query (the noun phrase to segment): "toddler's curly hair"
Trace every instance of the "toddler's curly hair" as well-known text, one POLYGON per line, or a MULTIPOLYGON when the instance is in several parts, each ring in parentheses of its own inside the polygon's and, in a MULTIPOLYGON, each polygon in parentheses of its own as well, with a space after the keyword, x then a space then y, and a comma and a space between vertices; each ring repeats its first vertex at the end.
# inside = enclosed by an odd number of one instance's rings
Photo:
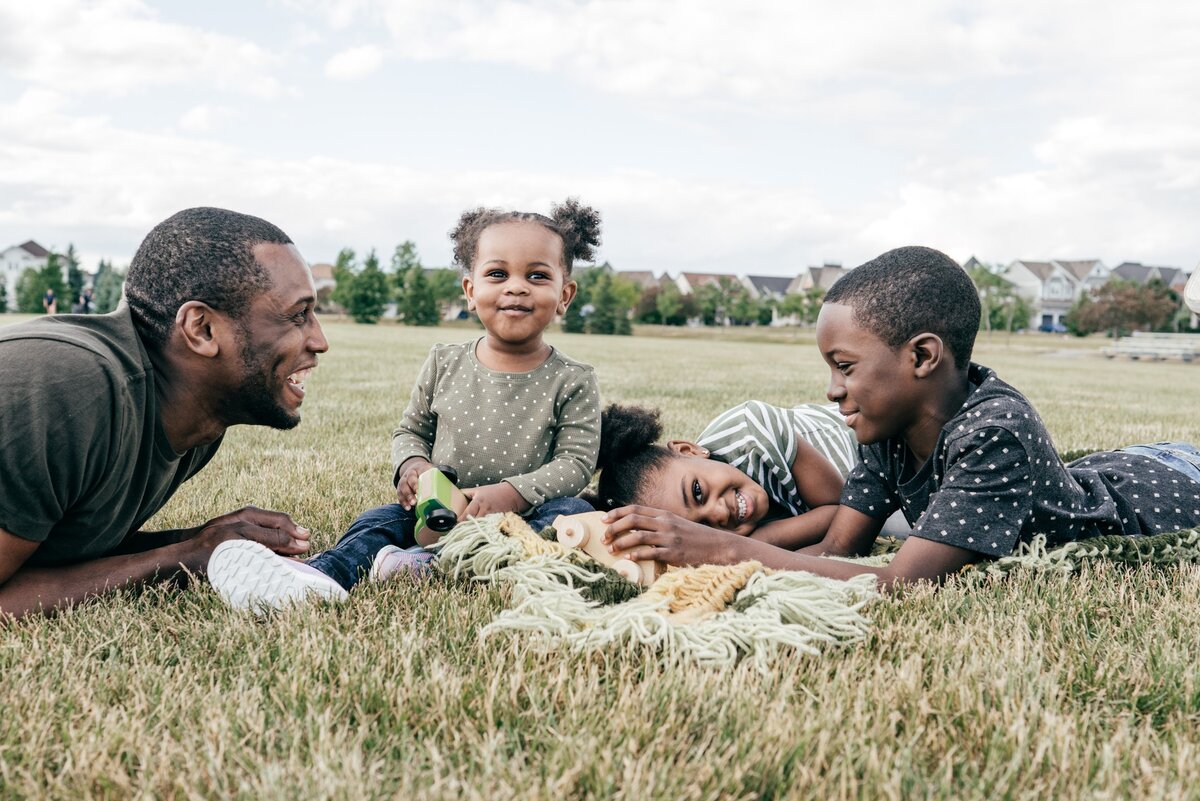
POLYGON ((493 225, 511 222, 535 222, 559 236, 563 243, 562 263, 566 274, 570 275, 575 260, 591 261, 593 257, 593 249, 600 244, 601 217, 597 210, 581 204, 577 198, 570 198, 553 206, 550 217, 534 212, 505 211, 500 209, 480 207, 464 212, 449 235, 454 245, 454 261, 465 274, 470 273, 476 256, 479 237, 485 229, 493 225))

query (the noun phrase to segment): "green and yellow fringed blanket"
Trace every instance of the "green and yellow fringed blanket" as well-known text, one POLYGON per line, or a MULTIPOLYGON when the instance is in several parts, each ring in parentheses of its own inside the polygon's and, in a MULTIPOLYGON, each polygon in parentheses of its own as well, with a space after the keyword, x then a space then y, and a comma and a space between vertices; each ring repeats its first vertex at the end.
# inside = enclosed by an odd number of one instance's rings
MULTIPOLYGON (((816 653, 820 648, 842 646, 861 640, 871 625, 863 610, 879 596, 873 577, 866 575, 844 582, 797 571, 773 571, 753 561, 736 565, 670 569, 645 591, 577 551, 556 543, 551 529, 539 536, 517 515, 492 515, 464 522, 443 537, 438 548, 437 568, 449 577, 502 584, 510 589, 512 605, 483 630, 483 637, 506 631, 528 632, 547 646, 592 650, 616 644, 640 643, 654 647, 666 655, 707 665, 731 665, 745 658, 763 667, 781 650, 816 653)), ((964 569, 963 579, 976 580, 1018 569, 1072 573, 1087 561, 1102 560, 1135 564, 1161 564, 1200 560, 1200 529, 1149 537, 1107 536, 1046 549, 1044 537, 1038 537, 1014 555, 964 569)), ((885 564, 898 547, 896 540, 883 541, 862 564, 885 564)))

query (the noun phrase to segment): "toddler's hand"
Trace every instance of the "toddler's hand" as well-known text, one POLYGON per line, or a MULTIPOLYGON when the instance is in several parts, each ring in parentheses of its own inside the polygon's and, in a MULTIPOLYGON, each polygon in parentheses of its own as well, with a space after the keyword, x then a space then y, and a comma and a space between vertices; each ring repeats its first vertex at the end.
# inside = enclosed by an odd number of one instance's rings
POLYGON ((524 512, 530 505, 509 482, 500 482, 462 491, 470 501, 462 517, 480 516, 497 512, 524 512))
POLYGON ((405 510, 411 510, 415 504, 417 499, 418 477, 427 470, 433 467, 432 463, 420 458, 408 459, 402 466, 400 477, 396 487, 397 501, 405 510))

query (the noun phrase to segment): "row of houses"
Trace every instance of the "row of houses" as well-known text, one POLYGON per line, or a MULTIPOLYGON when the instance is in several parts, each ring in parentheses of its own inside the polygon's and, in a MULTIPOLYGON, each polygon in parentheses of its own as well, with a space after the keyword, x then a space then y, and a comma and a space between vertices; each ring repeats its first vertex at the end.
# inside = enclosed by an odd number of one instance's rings
MULTIPOLYGON (((1062 325, 1064 316, 1082 295, 1094 291, 1115 277, 1141 284, 1157 280, 1181 294, 1189 275, 1178 267, 1150 266, 1137 262, 1124 262, 1111 269, 1098 259, 1037 261, 1017 259, 1006 266, 1002 274, 1031 305, 1033 312, 1027 326, 1049 329, 1062 325)), ((618 271, 618 275, 645 289, 671 283, 684 295, 691 295, 705 285, 742 285, 754 299, 780 300, 789 295, 805 293, 812 289, 827 290, 849 270, 835 263, 807 267, 795 276, 739 275, 728 273, 681 272, 675 277, 650 271, 618 271)), ((0 279, 6 283, 9 299, 15 298, 17 281, 27 268, 40 269, 46 265, 50 251, 32 240, 0 250, 0 279)), ((328 292, 334 284, 332 265, 320 263, 311 266, 318 291, 328 292)), ((966 269, 985 266, 973 256, 962 265, 966 269)), ((67 268, 64 261, 64 281, 67 268)))

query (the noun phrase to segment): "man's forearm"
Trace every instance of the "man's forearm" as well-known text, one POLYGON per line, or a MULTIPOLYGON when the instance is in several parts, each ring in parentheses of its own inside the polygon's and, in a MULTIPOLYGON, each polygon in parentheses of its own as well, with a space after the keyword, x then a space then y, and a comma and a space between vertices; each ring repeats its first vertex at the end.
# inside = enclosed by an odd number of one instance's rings
POLYGON ((111 555, 121 555, 141 553, 180 543, 193 537, 200 531, 201 527, 146 532, 138 531, 129 535, 112 551, 111 555))
POLYGON ((0 617, 11 616, 18 618, 34 612, 49 614, 56 610, 108 592, 174 576, 184 567, 198 571, 203 569, 204 555, 187 541, 140 553, 110 556, 88 562, 60 567, 22 567, 0 587, 0 617))

